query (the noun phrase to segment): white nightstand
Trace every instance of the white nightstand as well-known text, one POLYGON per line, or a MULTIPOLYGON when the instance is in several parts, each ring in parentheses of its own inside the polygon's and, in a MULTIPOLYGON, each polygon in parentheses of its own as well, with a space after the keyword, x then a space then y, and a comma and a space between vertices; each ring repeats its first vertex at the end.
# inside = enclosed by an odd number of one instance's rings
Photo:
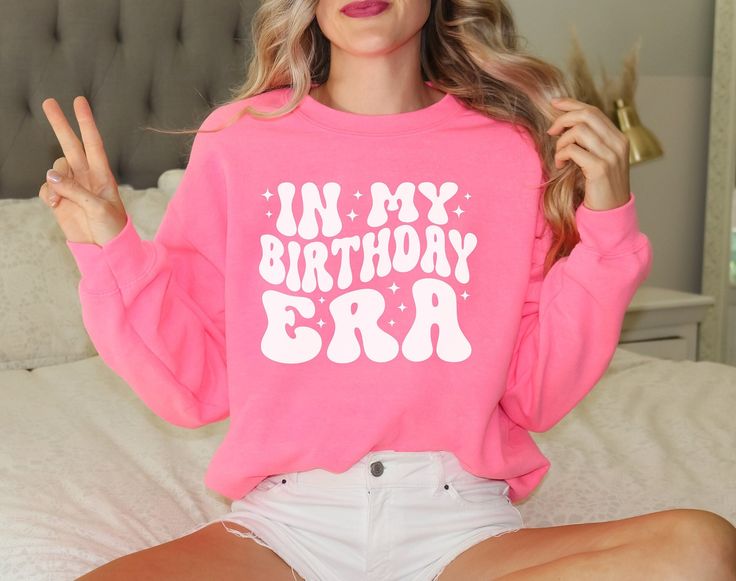
POLYGON ((640 286, 628 307, 623 323, 619 346, 630 351, 667 359, 678 360, 688 359, 697 361, 697 337, 698 325, 709 307, 715 303, 713 297, 651 286, 640 286))

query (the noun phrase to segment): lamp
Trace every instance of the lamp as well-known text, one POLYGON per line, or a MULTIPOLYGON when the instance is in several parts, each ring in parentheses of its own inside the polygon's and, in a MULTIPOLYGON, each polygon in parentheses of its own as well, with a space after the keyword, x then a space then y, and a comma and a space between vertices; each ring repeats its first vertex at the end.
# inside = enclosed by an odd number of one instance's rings
POLYGON ((629 139, 629 159, 630 165, 632 165, 660 157, 663 153, 661 145, 659 141, 656 137, 648 128, 641 124, 638 114, 633 105, 627 105, 623 98, 619 98, 615 100, 616 109, 614 121, 618 127, 629 139))

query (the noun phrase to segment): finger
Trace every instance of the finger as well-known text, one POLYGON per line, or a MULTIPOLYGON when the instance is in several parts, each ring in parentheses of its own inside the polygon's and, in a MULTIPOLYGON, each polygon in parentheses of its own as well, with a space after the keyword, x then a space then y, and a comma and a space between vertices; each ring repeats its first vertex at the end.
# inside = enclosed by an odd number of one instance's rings
POLYGON ((84 174, 89 168, 86 155, 82 144, 71 127, 56 100, 52 98, 48 98, 42 102, 42 108, 61 146, 63 152, 75 175, 84 174))
POLYGON ((577 123, 584 122, 588 123, 594 130, 604 135, 618 131, 618 129, 612 121, 601 110, 596 107, 590 106, 586 106, 569 110, 556 118, 547 130, 548 134, 553 135, 557 133, 561 130, 572 126, 577 123))
POLYGON ((49 196, 50 196, 49 192, 48 183, 44 182, 41 186, 39 190, 38 196, 42 199, 42 201, 48 205, 50 205, 49 202, 49 196))
POLYGON ((559 97, 557 98, 553 98, 549 101, 554 107, 559 108, 564 110, 568 110, 581 109, 589 105, 586 103, 571 97, 559 97))
POLYGON ((74 99, 74 105, 75 111, 79 124, 85 150, 87 155, 87 159, 91 170, 99 182, 104 182, 111 171, 109 165, 108 159, 105 151, 102 138, 97 128, 91 108, 85 97, 81 96, 74 99))
POLYGON ((52 167, 56 171, 61 174, 73 178, 74 176, 73 172, 70 166, 65 157, 61 157, 56 159, 52 167))
POLYGON ((51 181, 49 176, 47 176, 47 182, 51 192, 76 203, 86 212, 92 212, 96 210, 102 202, 99 197, 91 193, 83 187, 74 179, 65 176, 61 176, 61 181, 57 182, 51 181))
POLYGON ((548 134, 553 135, 557 134, 565 129, 573 126, 576 124, 585 122, 594 130, 603 135, 611 135, 618 130, 611 120, 604 114, 599 109, 595 108, 598 113, 589 109, 577 109, 573 111, 569 111, 557 117, 547 130, 548 134))
POLYGON ((565 161, 570 160, 576 163, 582 170, 587 180, 595 179, 604 175, 606 170, 606 162, 588 151, 575 144, 572 144, 567 146, 555 155, 555 165, 561 168, 565 161))
POLYGON ((582 122, 574 126, 560 136, 556 144, 556 147, 558 151, 564 147, 574 143, 584 148, 590 152, 612 163, 616 161, 617 155, 616 151, 610 147, 609 143, 601 139, 600 135, 591 129, 587 122, 582 122))
POLYGON ((54 209, 58 207, 59 197, 51 192, 48 186, 48 183, 44 182, 40 188, 39 192, 39 196, 45 204, 54 209))

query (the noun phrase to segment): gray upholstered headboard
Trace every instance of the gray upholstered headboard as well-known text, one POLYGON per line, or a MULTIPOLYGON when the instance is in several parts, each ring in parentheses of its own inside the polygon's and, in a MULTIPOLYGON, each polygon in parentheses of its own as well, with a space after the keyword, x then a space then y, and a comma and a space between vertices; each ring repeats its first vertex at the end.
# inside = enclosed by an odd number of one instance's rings
POLYGON ((230 98, 232 88, 243 80, 250 51, 250 20, 258 5, 258 0, 42 0, 0 0, 0 198, 29 198, 37 196, 46 172, 63 153, 40 105, 45 98, 55 97, 79 137, 79 131, 72 104, 75 96, 83 95, 90 101, 116 180, 140 188, 155 186, 157 177, 167 169, 186 166, 193 135, 166 135, 141 128, 147 125, 166 130, 198 126, 213 106, 230 98))

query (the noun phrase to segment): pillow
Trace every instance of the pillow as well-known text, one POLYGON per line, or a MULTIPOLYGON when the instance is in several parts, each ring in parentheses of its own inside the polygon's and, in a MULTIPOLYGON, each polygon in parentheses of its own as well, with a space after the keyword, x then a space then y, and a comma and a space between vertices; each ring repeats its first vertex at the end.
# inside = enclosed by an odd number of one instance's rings
POLYGON ((170 198, 178 186, 184 174, 184 169, 172 169, 165 171, 159 176, 157 185, 158 189, 167 194, 170 198))
MULTIPOLYGON (((73 257, 65 243, 65 238, 50 208, 38 196, 28 199, 0 199, 0 370, 15 369, 30 369, 73 361, 97 355, 83 324, 78 293, 80 274, 73 257)), ((169 200, 179 183, 184 170, 176 169, 162 172, 156 187, 138 190, 124 183, 118 186, 123 203, 136 229, 143 239, 153 239, 169 200)))

